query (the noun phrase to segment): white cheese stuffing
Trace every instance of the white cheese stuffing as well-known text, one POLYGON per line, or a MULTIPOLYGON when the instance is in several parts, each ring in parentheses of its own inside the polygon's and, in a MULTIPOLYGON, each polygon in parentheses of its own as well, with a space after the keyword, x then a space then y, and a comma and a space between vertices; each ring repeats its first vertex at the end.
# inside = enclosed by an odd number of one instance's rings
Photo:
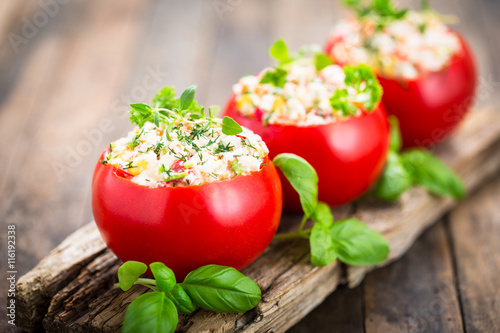
MULTIPOLYGON (((333 109, 329 100, 338 89, 348 89, 348 99, 354 101, 365 99, 356 89, 352 89, 345 84, 346 76, 343 69, 336 65, 327 66, 318 72, 314 64, 294 63, 289 70, 283 88, 266 83, 259 83, 266 72, 274 69, 268 68, 256 75, 245 76, 240 79, 238 83, 233 86, 233 92, 235 96, 237 109, 242 114, 248 117, 254 117, 266 124, 275 124, 301 126, 312 126, 331 123, 346 118, 340 111, 333 109)), ((356 115, 362 115, 361 111, 356 115)))
POLYGON ((119 139, 110 144, 110 148, 106 152, 101 163, 111 165, 124 171, 130 180, 136 184, 153 188, 200 185, 205 183, 229 179, 259 171, 265 162, 269 152, 266 145, 259 136, 246 128, 237 136, 223 134, 220 124, 202 119, 198 120, 179 121, 169 132, 170 140, 166 137, 163 123, 160 128, 148 122, 141 128, 137 127, 124 138, 119 139))
POLYGON ((422 72, 433 72, 440 71, 448 65, 454 56, 462 52, 462 45, 457 35, 442 22, 439 16, 430 11, 409 11, 401 19, 392 21, 379 30, 375 18, 368 15, 362 19, 351 17, 341 21, 332 29, 331 38, 334 44, 329 54, 338 62, 344 64, 359 64, 363 63, 372 66, 376 72, 387 77, 403 78, 409 80, 415 80, 422 72))

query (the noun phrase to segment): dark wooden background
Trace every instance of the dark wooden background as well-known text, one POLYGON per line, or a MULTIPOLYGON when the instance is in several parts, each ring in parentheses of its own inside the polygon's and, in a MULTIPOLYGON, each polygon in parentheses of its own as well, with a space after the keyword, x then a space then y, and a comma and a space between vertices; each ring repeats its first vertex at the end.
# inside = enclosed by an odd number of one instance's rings
MULTIPOLYGON (((3 0, 0 4, 0 249, 1 257, 0 304, 5 304, 7 286, 6 275, 6 241, 7 225, 15 225, 17 238, 17 276, 24 274, 69 234, 92 219, 90 204, 90 185, 93 168, 102 149, 112 140, 125 134, 131 128, 127 118, 128 103, 148 100, 164 85, 175 85, 181 90, 194 82, 198 84, 197 100, 207 105, 223 105, 230 94, 232 84, 242 75, 256 72, 272 63, 267 54, 267 48, 276 38, 284 38, 294 50, 303 44, 323 43, 335 21, 345 13, 338 1, 328 0, 169 0, 53 0, 37 1, 3 0)), ((500 178, 493 181, 425 234, 401 261, 370 274, 362 285, 352 290, 340 289, 290 331, 295 332, 357 332, 448 331, 489 332, 500 331, 500 241, 500 178)), ((471 43, 476 53, 481 72, 478 106, 498 108, 500 83, 500 0, 433 0, 432 5, 441 12, 458 15, 460 22, 456 27, 471 43)), ((11 327, 6 324, 5 308, 1 305, 0 331, 11 327)), ((401 1, 415 7, 418 1, 401 1)))

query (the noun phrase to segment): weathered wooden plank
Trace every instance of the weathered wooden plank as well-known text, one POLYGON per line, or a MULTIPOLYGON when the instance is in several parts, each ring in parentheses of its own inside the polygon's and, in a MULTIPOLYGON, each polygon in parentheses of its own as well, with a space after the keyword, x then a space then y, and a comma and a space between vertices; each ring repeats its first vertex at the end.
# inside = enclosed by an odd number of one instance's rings
POLYGON ((17 303, 17 325, 24 328, 27 331, 33 331, 40 327, 41 321, 45 315, 52 298, 72 281, 81 271, 86 265, 99 255, 103 253, 106 247, 99 234, 95 232, 96 228, 92 223, 75 232, 55 249, 32 270, 20 278, 16 285, 18 296, 16 299, 17 303))
POLYGON ((350 288, 346 286, 341 286, 320 305, 301 321, 290 329, 288 333, 305 333, 316 332, 343 333, 347 332, 352 333, 364 333, 364 324, 363 301, 362 287, 350 288))
MULTIPOLYGON (((388 261, 379 266, 386 265, 404 254, 421 232, 430 225, 445 212, 459 203, 445 198, 437 198, 418 188, 404 194, 399 202, 395 204, 381 204, 378 200, 368 199, 359 204, 355 216, 383 234, 391 244, 391 252, 388 261)), ((500 124, 497 120, 497 112, 481 110, 471 114, 456 135, 436 150, 437 155, 447 162, 464 180, 469 193, 490 176, 498 172, 500 164, 500 139, 498 135, 500 131, 500 124)), ((355 286, 361 282, 365 274, 375 267, 347 267, 347 278, 350 286, 355 286)))
MULTIPOLYGON (((1 180, 0 203, 0 223, 3 227, 8 224, 14 224, 19 235, 17 247, 18 271, 21 275, 31 268, 70 233, 83 224, 79 219, 84 208, 84 198, 89 188, 93 166, 103 143, 98 142, 109 128, 109 123, 104 126, 100 122, 103 110, 107 109, 128 74, 129 57, 123 57, 135 50, 141 26, 136 18, 144 14, 144 1, 124 1, 118 10, 115 2, 75 1, 68 4, 69 14, 66 18, 72 23, 65 29, 58 29, 38 40, 9 98, 2 106, 0 117, 0 129, 3 141, 9 143, 0 147, 0 154, 4 167, 1 180), (64 168, 58 171, 54 165, 64 168), (90 83, 81 87, 82 82, 90 83)), ((4 286, 4 278, 0 284, 4 286)))
MULTIPOLYGON (((334 290, 342 278, 340 266, 336 263, 328 267, 313 267, 309 264, 308 245, 306 241, 296 240, 289 242, 274 242, 258 260, 243 271, 257 282, 263 291, 263 301, 253 310, 245 314, 216 314, 200 310, 189 316, 182 316, 180 320, 178 330, 192 332, 203 330, 218 332, 248 332, 272 330, 276 332, 284 331, 309 312, 334 290)), ((418 234, 453 205, 451 201, 439 199, 429 196, 420 189, 414 189, 407 194, 398 205, 382 205, 371 202, 363 202, 357 205, 357 216, 362 216, 365 222, 380 230, 388 239, 393 250, 392 259, 402 254, 410 245, 418 234), (401 219, 401 213, 418 215, 419 219, 407 215, 405 220, 401 219)), ((115 290, 109 291, 102 295, 95 295, 95 299, 90 306, 90 312, 83 312, 76 297, 81 297, 86 303, 92 299, 91 295, 75 288, 77 283, 65 288, 58 286, 60 291, 55 296, 45 326, 56 331, 78 331, 88 332, 95 331, 113 332, 119 329, 127 306, 136 294, 145 291, 140 289, 125 293, 120 293, 115 290), (55 323, 65 324, 56 327, 55 323)), ((462 173, 469 190, 486 180, 487 176, 500 169, 499 155, 492 153, 500 148, 500 126, 492 120, 497 116, 494 112, 483 111, 472 114, 466 124, 448 145, 449 149, 456 149, 462 143, 462 149, 456 150, 453 156, 441 151, 438 152, 458 171, 469 170, 473 164, 476 173, 466 172, 462 173)), ((79 275, 82 282, 93 274, 94 266, 99 267, 101 260, 111 260, 106 257, 98 258, 79 275)), ((286 229, 299 222, 299 216, 285 215, 284 222, 286 229)), ((347 267, 347 276, 352 284, 352 272, 361 269, 363 275, 367 270, 363 268, 347 267)), ((97 230, 92 224, 88 227, 92 240, 98 237, 97 230)), ((340 210, 338 217, 349 212, 351 208, 345 207, 340 210)), ((79 289, 86 289, 88 285, 82 284, 79 289)), ((104 284, 104 279, 98 279, 104 284)), ((116 269, 116 262, 112 266, 116 269)))
POLYGON ((466 332, 500 332, 500 242, 500 178, 497 177, 495 181, 481 191, 475 196, 451 213, 449 221, 449 230, 453 244, 453 250, 456 263, 457 284, 459 289, 466 332))
POLYGON ((453 262, 443 223, 439 223, 431 229, 427 231, 402 260, 390 266, 375 271, 368 275, 363 284, 365 311, 365 316, 364 320, 366 332, 463 332, 458 297, 454 282, 453 262))

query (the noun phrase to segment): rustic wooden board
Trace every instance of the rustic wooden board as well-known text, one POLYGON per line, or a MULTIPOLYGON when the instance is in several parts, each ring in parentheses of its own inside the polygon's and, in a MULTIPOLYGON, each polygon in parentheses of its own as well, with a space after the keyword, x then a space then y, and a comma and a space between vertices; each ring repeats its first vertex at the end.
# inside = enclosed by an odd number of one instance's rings
MULTIPOLYGON (((18 284, 19 312, 19 325, 27 330, 33 330, 42 324, 48 332, 81 331, 85 332, 98 331, 111 332, 119 330, 127 306, 136 295, 143 293, 145 289, 137 287, 125 292, 110 289, 120 262, 105 248, 94 225, 89 224, 56 249, 32 271, 21 278, 18 284), (56 266, 52 263, 62 258, 73 259, 56 266)), ((312 267, 309 262, 308 245, 305 240, 274 242, 259 259, 243 271, 257 282, 263 291, 263 300, 255 309, 243 314, 217 314, 201 310, 180 318, 178 330, 196 332, 202 330, 214 332, 225 332, 284 331, 293 325, 320 303, 346 279, 350 286, 356 286, 370 268, 362 267, 344 267, 337 262, 327 267, 312 267)), ((389 262, 399 257, 407 250, 422 231, 457 204, 451 200, 435 198, 421 189, 414 189, 406 194, 398 204, 385 204, 367 199, 334 212, 337 216, 354 214, 382 233, 391 242, 391 253, 389 262)), ((464 125, 452 139, 436 152, 463 177, 470 192, 500 169, 500 123, 496 121, 497 115, 494 111, 480 110, 470 115, 464 125)), ((282 222, 286 229, 292 228, 301 217, 294 215, 285 215, 282 222)), ((452 306, 449 311, 456 311, 456 307, 452 306)))
POLYGON ((388 266, 371 272, 358 287, 351 289, 342 287, 331 295, 298 324, 288 331, 292 333, 324 332, 327 327, 329 332, 371 333, 380 332, 437 332, 441 333, 470 332, 498 332, 500 328, 500 298, 498 278, 500 264, 498 262, 498 241, 500 234, 500 172, 496 177, 484 184, 464 202, 434 226, 424 233, 402 259, 388 266))
POLYGON ((455 254, 455 261, 457 280, 457 285, 461 301, 464 326, 467 332, 500 332, 500 238, 500 177, 483 191, 469 200, 466 205, 460 206, 450 214, 449 232, 453 250, 455 254))

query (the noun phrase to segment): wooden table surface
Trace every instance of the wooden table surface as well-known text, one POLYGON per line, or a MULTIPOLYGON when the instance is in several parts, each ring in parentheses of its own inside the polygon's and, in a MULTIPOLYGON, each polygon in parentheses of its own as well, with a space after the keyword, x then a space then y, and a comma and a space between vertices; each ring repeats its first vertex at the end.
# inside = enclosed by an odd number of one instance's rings
MULTIPOLYGON (((3 0, 0 6, 0 158, 3 171, 0 180, 0 268, 0 304, 5 304, 7 286, 6 273, 6 241, 7 225, 15 225, 17 241, 16 263, 19 277, 26 272, 74 230, 92 220, 90 205, 90 184, 93 168, 100 153, 107 143, 125 134, 131 127, 127 119, 128 103, 148 100, 164 85, 175 85, 181 90, 194 82, 199 85, 197 99, 205 105, 223 105, 230 94, 232 84, 242 75, 255 72, 272 63, 267 54, 267 48, 276 38, 284 38, 293 50, 306 43, 324 43, 332 24, 345 13, 337 1, 255 0, 172 1, 148 0, 72 0, 32 1, 3 0)), ((500 177, 498 177, 428 231, 402 260, 385 268, 372 272, 358 288, 338 290, 291 331, 296 332, 359 332, 444 331, 491 332, 500 331, 500 243, 495 241, 500 235, 500 177)), ((465 35, 475 50, 481 70, 478 105, 497 107, 500 85, 500 44, 498 38, 500 31, 500 3, 496 0, 433 0, 432 4, 441 12, 458 15, 461 23, 455 27, 465 35)), ((6 324, 5 309, 1 306, 0 330, 13 329, 6 324)), ((400 1, 412 4, 418 1, 400 1)))

